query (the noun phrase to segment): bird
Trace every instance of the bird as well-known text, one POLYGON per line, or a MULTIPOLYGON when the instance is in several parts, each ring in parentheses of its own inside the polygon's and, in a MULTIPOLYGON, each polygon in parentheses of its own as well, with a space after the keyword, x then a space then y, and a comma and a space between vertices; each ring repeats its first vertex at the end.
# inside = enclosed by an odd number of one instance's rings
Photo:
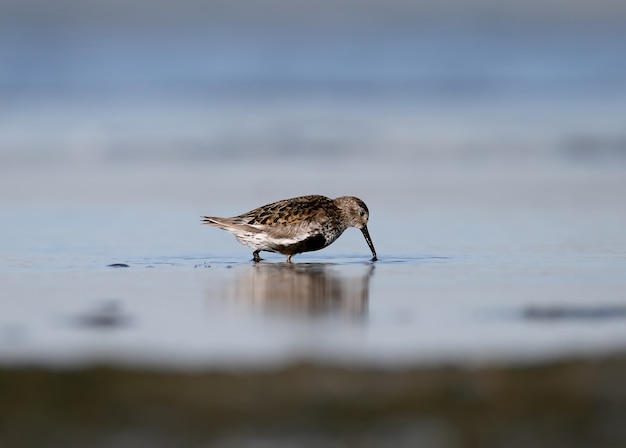
POLYGON ((367 228, 369 213, 367 206, 361 199, 351 196, 344 196, 333 199, 320 195, 308 195, 278 201, 257 208, 237 216, 228 218, 204 216, 201 217, 203 224, 220 228, 234 235, 239 242, 253 249, 253 260, 257 262, 261 261, 260 252, 265 251, 286 255, 287 263, 291 263, 292 257, 297 254, 323 249, 331 244, 350 226, 360 229, 372 253, 372 261, 377 261, 376 252, 367 228))

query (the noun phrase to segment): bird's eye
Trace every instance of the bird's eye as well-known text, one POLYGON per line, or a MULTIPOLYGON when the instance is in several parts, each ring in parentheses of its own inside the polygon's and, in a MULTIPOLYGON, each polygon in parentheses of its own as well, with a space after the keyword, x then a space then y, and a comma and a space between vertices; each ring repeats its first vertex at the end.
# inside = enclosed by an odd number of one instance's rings
POLYGON ((361 217, 365 215, 365 211, 361 210, 359 213, 361 217))

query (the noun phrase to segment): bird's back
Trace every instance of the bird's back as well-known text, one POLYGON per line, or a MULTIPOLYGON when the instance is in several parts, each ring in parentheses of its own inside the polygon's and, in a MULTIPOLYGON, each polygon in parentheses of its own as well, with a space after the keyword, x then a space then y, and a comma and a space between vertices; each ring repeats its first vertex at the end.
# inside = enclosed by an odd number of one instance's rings
POLYGON ((294 225, 306 221, 323 218, 325 216, 332 216, 336 211, 336 207, 333 200, 324 196, 318 195, 309 195, 278 201, 255 209, 233 218, 243 223, 251 225, 259 225, 271 227, 276 227, 294 225))

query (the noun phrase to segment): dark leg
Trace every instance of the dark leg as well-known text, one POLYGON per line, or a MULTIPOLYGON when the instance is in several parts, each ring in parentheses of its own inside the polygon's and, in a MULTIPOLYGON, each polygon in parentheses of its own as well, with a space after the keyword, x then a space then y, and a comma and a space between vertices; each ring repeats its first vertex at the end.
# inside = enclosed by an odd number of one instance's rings
POLYGON ((262 259, 259 254, 260 252, 260 250, 257 250, 253 252, 253 258, 254 262, 260 262, 262 259))
POLYGON ((291 259, 293 255, 287 255, 287 263, 291 263, 291 259))

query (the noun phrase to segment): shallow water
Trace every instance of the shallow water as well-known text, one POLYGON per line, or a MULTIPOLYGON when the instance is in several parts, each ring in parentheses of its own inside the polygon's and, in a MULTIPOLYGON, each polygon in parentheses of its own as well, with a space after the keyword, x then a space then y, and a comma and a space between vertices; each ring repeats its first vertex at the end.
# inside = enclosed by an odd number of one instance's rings
MULTIPOLYGON (((608 167, 591 171, 560 164, 547 177, 540 174, 546 164, 538 164, 529 177, 512 168, 507 179, 485 169, 478 178, 466 178, 454 168, 439 169, 440 192, 436 202, 419 190, 422 182, 438 187, 428 176, 418 179, 398 167, 396 176, 361 189, 371 211, 370 231, 381 260, 372 264, 367 246, 359 231, 351 229, 324 251, 297 255, 289 266, 281 255, 266 254, 264 263, 251 263, 251 251, 225 232, 199 225, 199 214, 230 214, 258 206, 239 189, 226 193, 210 207, 190 204, 202 201, 203 192, 190 192, 180 204, 156 203, 139 206, 84 203, 80 189, 61 206, 51 207, 31 199, 2 211, 3 234, 1 274, 4 298, 0 301, 0 359, 3 364, 79 365, 100 362, 169 367, 265 366, 304 360, 393 366, 452 362, 464 364, 499 361, 516 362, 622 351, 626 345, 625 307, 626 213, 621 205, 625 185, 621 170, 608 167)), ((94 195, 133 190, 121 181, 112 187, 94 177, 89 180, 94 195)), ((202 173, 189 166, 178 180, 182 186, 202 181, 202 173)), ((267 202, 286 196, 282 187, 276 185, 267 202)), ((240 187, 253 191, 254 175, 240 187)), ((321 183, 311 192, 321 193, 321 183)))
POLYGON ((113 36, 103 27, 64 28, 55 22, 33 34, 19 26, 4 29, 0 57, 11 70, 0 70, 0 236, 0 364, 28 363, 59 365, 108 362, 173 367, 248 365, 257 366, 302 360, 391 365, 455 362, 466 364, 502 360, 513 362, 620 351, 626 347, 626 206, 625 83, 622 30, 534 28, 480 30, 403 28, 339 29, 325 35, 315 27, 299 33, 292 26, 268 34, 246 27, 173 33, 156 27, 113 36), (381 261, 373 263, 361 233, 351 228, 327 250, 294 256, 295 265, 286 265, 283 257, 269 254, 261 265, 250 263, 251 252, 222 230, 200 227, 199 215, 231 216, 276 200, 306 194, 361 196, 370 209, 370 232, 381 261))

